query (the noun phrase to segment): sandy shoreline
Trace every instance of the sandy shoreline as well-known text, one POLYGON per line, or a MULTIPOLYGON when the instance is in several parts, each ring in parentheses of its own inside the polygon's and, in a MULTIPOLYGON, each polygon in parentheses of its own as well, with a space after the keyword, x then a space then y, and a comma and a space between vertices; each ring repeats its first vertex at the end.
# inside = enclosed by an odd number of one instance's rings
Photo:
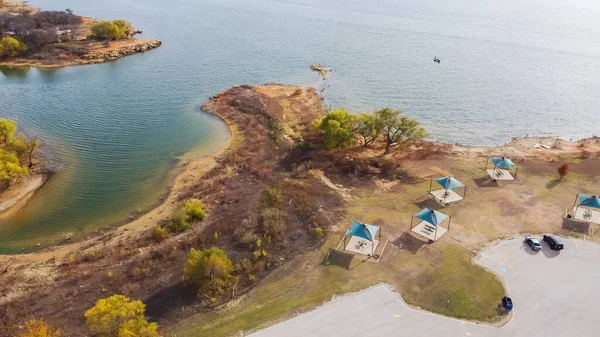
POLYGON ((48 178, 48 174, 35 174, 23 179, 16 184, 11 186, 0 194, 0 219, 5 219, 15 214, 23 208, 34 194, 38 190, 44 185, 48 178))
MULTIPOLYGON (((180 173, 178 173, 169 189, 168 197, 158 206, 136 219, 114 229, 114 233, 118 233, 112 240, 117 240, 122 239, 126 236, 138 235, 145 230, 170 217, 176 207, 179 196, 186 191, 188 187, 193 185, 200 181, 204 175, 217 166, 217 159, 223 155, 229 148, 236 136, 235 128, 231 127, 229 123, 223 120, 229 129, 230 136, 226 143, 214 153, 188 162, 184 167, 180 173)), ((99 238, 95 237, 88 240, 50 247, 39 252, 10 255, 0 255, 0 263, 4 263, 13 259, 18 264, 25 264, 35 262, 44 262, 54 258, 58 260, 81 247, 94 243, 99 238)))

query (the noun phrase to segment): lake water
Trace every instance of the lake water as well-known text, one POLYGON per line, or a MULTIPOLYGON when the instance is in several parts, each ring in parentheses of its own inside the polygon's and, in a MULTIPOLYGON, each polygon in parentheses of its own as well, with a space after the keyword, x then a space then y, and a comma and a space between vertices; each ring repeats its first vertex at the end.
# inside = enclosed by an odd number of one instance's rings
POLYGON ((73 9, 78 14, 107 19, 126 18, 145 31, 143 37, 155 37, 164 41, 161 48, 106 64, 61 69, 18 71, 3 68, 0 77, 0 116, 15 119, 26 133, 39 135, 55 160, 63 167, 17 217, 0 222, 0 252, 18 252, 21 247, 58 238, 69 232, 80 233, 127 218, 131 212, 153 206, 164 193, 175 156, 191 149, 206 154, 225 141, 228 136, 221 122, 199 112, 200 104, 213 94, 237 84, 275 82, 317 86, 321 84, 317 75, 308 69, 311 63, 321 63, 335 69, 324 90, 327 104, 357 112, 389 106, 402 109, 425 125, 433 139, 473 144, 495 144, 507 142, 512 136, 545 135, 578 138, 600 134, 599 98, 600 86, 600 5, 597 1, 517 0, 498 1, 394 0, 364 1, 352 0, 110 0, 86 2, 75 0, 31 0, 31 4, 46 9, 73 9), (432 62, 435 55, 442 60, 440 64, 432 62))

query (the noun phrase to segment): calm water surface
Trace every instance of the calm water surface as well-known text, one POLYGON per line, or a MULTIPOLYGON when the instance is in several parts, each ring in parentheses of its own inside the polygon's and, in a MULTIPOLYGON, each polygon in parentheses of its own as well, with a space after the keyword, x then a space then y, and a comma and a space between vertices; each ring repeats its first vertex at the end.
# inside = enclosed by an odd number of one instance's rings
POLYGON ((17 217, 0 222, 0 252, 15 252, 28 245, 60 237, 67 232, 81 233, 126 218, 132 212, 152 206, 164 193, 174 157, 188 150, 208 153, 228 138, 222 123, 198 112, 200 104, 211 95, 239 83, 280 82, 318 86, 318 77, 307 68, 312 63, 322 63, 335 69, 325 91, 327 104, 358 112, 390 106, 404 109, 411 116, 420 119, 436 140, 477 144, 506 143, 512 136, 547 135, 578 138, 600 134, 599 98, 600 86, 600 4, 596 1, 518 0, 497 1, 387 0, 372 1, 344 0, 171 0, 110 0, 87 2, 72 0, 32 0, 32 4, 47 9, 71 8, 78 14, 107 19, 126 18, 145 31, 143 36, 161 38, 164 47, 107 64, 67 68, 56 71, 2 69, 0 77, 0 116, 15 119, 27 133, 40 135, 53 158, 63 167, 17 217), (432 63, 434 55, 441 59, 441 64, 432 63))

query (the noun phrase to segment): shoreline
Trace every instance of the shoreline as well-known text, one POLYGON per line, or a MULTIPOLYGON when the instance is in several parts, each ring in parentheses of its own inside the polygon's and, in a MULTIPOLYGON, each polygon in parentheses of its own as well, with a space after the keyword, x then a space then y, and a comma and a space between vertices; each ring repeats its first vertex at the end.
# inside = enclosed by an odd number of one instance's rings
MULTIPOLYGON (((140 216, 132 220, 123 223, 102 234, 112 233, 117 234, 112 240, 123 239, 124 233, 129 236, 137 234, 150 227, 169 217, 178 197, 185 192, 187 187, 200 180, 217 165, 217 160, 227 152, 238 137, 236 128, 230 124, 227 120, 216 114, 203 110, 202 112, 217 116, 226 126, 230 136, 226 142, 219 148, 211 154, 189 161, 182 166, 178 173, 174 176, 171 184, 167 187, 166 196, 156 207, 151 208, 140 216)), ((0 263, 4 263, 12 260, 19 264, 23 264, 43 262, 53 259, 60 259, 82 246, 95 242, 100 236, 95 236, 81 241, 54 245, 36 252, 16 254, 0 254, 0 263)))
MULTIPOLYGON (((496 322, 490 304, 502 290, 499 280, 471 262, 481 247, 499 237, 527 232, 557 232, 561 230, 560 217, 563 211, 557 205, 572 202, 569 192, 574 188, 587 190, 595 188, 595 182, 587 177, 597 177, 594 167, 598 161, 600 139, 593 138, 572 142, 546 137, 517 139, 500 146, 462 146, 424 141, 393 149, 391 154, 382 157, 384 142, 377 142, 367 150, 359 146, 343 152, 314 150, 308 157, 297 151, 298 142, 311 141, 310 122, 325 112, 314 89, 294 86, 236 86, 214 96, 201 106, 203 111, 222 120, 231 135, 226 142, 217 142, 204 153, 188 151, 182 155, 166 199, 141 217, 117 228, 107 228, 78 241, 26 254, 0 256, 0 266, 10 263, 10 277, 24 277, 32 270, 56 273, 55 284, 39 279, 26 286, 6 284, 3 291, 14 296, 13 305, 24 315, 34 314, 63 324, 68 319, 82 319, 80 313, 108 291, 142 298, 168 334, 186 328, 185 320, 196 334, 226 335, 214 332, 253 328, 245 319, 257 312, 252 303, 266 303, 282 312, 305 309, 336 293, 335 289, 356 281, 352 286, 361 287, 372 281, 387 282, 404 294, 407 302, 431 312, 442 313, 446 310, 428 298, 448 295, 452 288, 438 287, 431 293, 412 287, 413 276, 436 280, 444 273, 452 285, 468 280, 482 312, 458 308, 447 316, 463 315, 471 321, 496 322), (319 214, 309 221, 328 229, 326 242, 314 237, 297 215, 302 211, 292 201, 281 207, 290 220, 288 233, 308 233, 304 241, 286 235, 268 246, 271 269, 241 271, 239 275, 242 282, 235 293, 246 302, 222 319, 215 319, 212 309, 230 301, 225 297, 213 304, 197 301, 188 305, 177 296, 189 296, 172 292, 181 281, 181 269, 189 248, 219 246, 238 261, 253 254, 245 247, 237 248, 238 234, 229 232, 258 212, 255 207, 269 186, 281 187, 283 200, 308 200, 310 209, 319 214), (498 155, 527 157, 523 166, 530 184, 514 184, 510 189, 475 188, 469 193, 472 200, 461 204, 461 216, 449 211, 457 220, 452 222, 453 233, 434 250, 424 249, 425 241, 406 238, 403 219, 414 215, 413 209, 429 177, 450 170, 471 186, 480 185, 473 172, 480 171, 480 159, 498 155), (343 279, 320 267, 325 250, 344 233, 340 223, 354 219, 358 213, 365 222, 386 224, 388 239, 403 245, 391 245, 385 253, 396 261, 408 262, 396 264, 388 257, 379 264, 363 264, 359 272, 348 264, 343 279), (186 233, 157 243, 151 236, 154 226, 169 218, 182 201, 190 197, 202 198, 209 218, 186 233), (63 306, 77 309, 70 317, 56 317, 45 309, 29 308, 26 303, 32 299, 26 289, 36 287, 51 294, 38 300, 45 304, 67 298, 63 306), (574 163, 573 174, 558 185, 547 187, 555 172, 554 158, 574 163), (302 288, 304 278, 331 282, 331 289, 302 288), (77 297, 71 297, 71 287, 64 276, 86 289, 77 297), (306 297, 306 303, 289 303, 270 298, 289 298, 296 295, 306 297), (336 192, 337 187, 350 189, 353 199, 345 202, 336 192), (333 186, 316 179, 311 170, 326 172, 333 186), (283 135, 273 139, 269 137, 277 125, 271 118, 282 123, 283 135), (399 166, 387 174, 381 169, 390 163, 399 166), (540 224, 536 221, 540 215, 556 220, 540 224), (205 319, 216 321, 210 326, 199 328, 205 319), (132 270, 150 270, 142 276, 136 276, 132 270), (485 207, 476 204, 476 200, 490 200, 485 207), (538 211, 532 212, 520 207, 525 203, 538 211), (360 171, 362 163, 368 163, 368 171, 360 171), (158 265, 155 259, 164 259, 168 264, 158 265), (431 269, 418 268, 429 262, 431 269), (465 262, 447 265, 444 261, 465 262), (245 278, 249 272, 257 279, 245 278), (583 162, 577 158, 594 158, 583 162)), ((268 324, 279 316, 267 315, 253 323, 268 324)), ((83 323, 70 329, 83 332, 83 323)), ((260 224, 254 222, 255 229, 260 236, 260 224)))
MULTIPOLYGON (((216 166, 217 160, 238 141, 237 126, 220 113, 217 109, 211 109, 210 105, 213 97, 218 97, 221 93, 212 96, 209 101, 202 104, 201 111, 218 118, 226 126, 230 136, 223 146, 215 152, 187 162, 173 178, 172 183, 168 185, 164 198, 154 207, 150 208, 134 219, 126 220, 112 224, 110 229, 100 235, 130 231, 136 233, 150 225, 154 225, 166 217, 164 213, 169 210, 177 197, 185 191, 186 184, 191 179, 198 180, 216 166), (189 171, 191 168, 200 170, 199 175, 189 171)), ((568 141, 558 137, 543 136, 545 137, 535 137, 513 138, 510 142, 500 145, 465 145, 426 141, 425 143, 439 145, 447 147, 444 153, 477 157, 497 154, 501 155, 512 151, 521 156, 533 157, 549 161, 557 160, 559 155, 565 155, 572 158, 581 158, 580 154, 576 150, 581 149, 581 144, 592 143, 600 152, 600 139, 596 137, 585 138, 577 141, 568 141), (534 148, 538 143, 547 147, 534 148)), ((99 236, 94 236, 77 242, 67 243, 59 243, 52 246, 28 253, 14 254, 0 254, 0 263, 6 256, 10 260, 18 259, 24 263, 41 262, 54 258, 64 257, 75 248, 96 240, 99 236)), ((184 156, 194 149, 185 152, 182 156, 184 156)), ((31 193, 28 199, 35 193, 31 193)), ((410 150, 405 153, 410 154, 410 150)))
MULTIPOLYGON (((47 60, 36 59, 41 55, 40 53, 29 55, 29 58, 24 57, 20 57, 4 60, 0 60, 0 67, 10 67, 21 68, 25 67, 48 68, 57 68, 71 66, 98 64, 117 60, 130 55, 154 49, 161 46, 162 42, 157 39, 136 39, 132 37, 136 34, 141 34, 142 31, 129 27, 136 32, 124 39, 111 41, 107 47, 104 41, 90 39, 88 36, 93 25, 102 21, 96 18, 76 15, 82 20, 78 26, 78 34, 68 41, 48 44, 47 47, 59 46, 73 48, 87 48, 85 54, 79 55, 75 53, 66 53, 59 55, 55 54, 47 60)), ((16 15, 19 13, 18 9, 29 9, 33 14, 42 11, 40 7, 35 7, 25 3, 20 3, 10 0, 5 0, 4 9, 0 9, 0 13, 5 13, 16 15)))
POLYGON ((102 47, 80 57, 55 63, 45 63, 41 60, 34 60, 23 58, 18 58, 0 62, 0 67, 4 67, 25 68, 30 67, 50 69, 55 68, 59 68, 71 66, 78 66, 98 64, 114 61, 135 54, 158 48, 162 45, 162 41, 155 39, 129 39, 131 40, 113 41, 109 47, 102 47))
POLYGON ((37 191, 45 185, 49 178, 50 174, 34 174, 8 188, 0 194, 0 220, 8 218, 14 215, 24 208, 37 191))

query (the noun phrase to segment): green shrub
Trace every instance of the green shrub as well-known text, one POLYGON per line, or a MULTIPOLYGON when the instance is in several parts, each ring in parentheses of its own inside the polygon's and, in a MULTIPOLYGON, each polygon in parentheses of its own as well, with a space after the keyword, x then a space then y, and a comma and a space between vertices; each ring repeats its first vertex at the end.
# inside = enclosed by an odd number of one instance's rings
POLYGON ((161 242, 165 240, 168 236, 168 235, 167 231, 163 228, 159 226, 156 226, 153 231, 152 234, 152 238, 157 242, 161 242))
POLYGON ((136 336, 159 337, 157 323, 149 323, 145 315, 145 304, 138 300, 133 301, 128 297, 121 295, 114 295, 107 298, 98 300, 94 307, 85 312, 86 324, 90 332, 95 335, 127 337, 132 336, 136 336))
POLYGON ((262 215, 263 223, 263 227, 266 233, 270 235, 275 235, 283 233, 287 228, 287 223, 285 219, 285 214, 280 210, 276 208, 268 208, 262 211, 262 215))
POLYGON ((102 21, 97 23, 92 26, 91 30, 92 34, 89 37, 102 40, 116 40, 123 39, 127 37, 127 32, 130 27, 130 23, 124 20, 116 20, 112 22, 108 21, 102 21))
POLYGON ((315 235, 318 237, 322 237, 324 234, 323 229, 321 227, 317 227, 316 229, 315 227, 315 235))
POLYGON ((114 24, 126 35, 127 33, 131 28, 131 24, 129 21, 123 20, 115 20, 111 22, 114 24))
POLYGON ((266 189, 262 196, 262 202, 263 206, 269 208, 269 207, 273 207, 280 208, 283 204, 283 197, 279 188, 273 187, 266 189))
POLYGON ((244 258, 242 262, 241 266, 243 270, 247 270, 250 266, 250 264, 251 264, 249 259, 248 258, 244 258))
POLYGON ((200 251, 193 249, 189 252, 184 270, 185 279, 201 287, 206 285, 208 281, 211 281, 214 286, 219 289, 231 278, 231 274, 233 270, 233 264, 224 251, 218 248, 211 248, 200 251))
POLYGON ((202 201, 198 199, 187 199, 183 204, 183 210, 186 216, 188 221, 199 220, 203 220, 206 216, 205 210, 204 210, 202 201))
POLYGON ((322 120, 313 123, 313 127, 317 128, 323 131, 325 144, 328 149, 337 148, 346 148, 352 145, 356 142, 356 138, 354 132, 357 116, 343 109, 338 109, 328 113, 322 120))
POLYGON ((187 222, 183 220, 170 220, 166 226, 167 229, 174 233, 181 233, 186 231, 190 228, 190 224, 187 222))
POLYGON ((252 274, 249 274, 248 277, 249 281, 254 282, 256 281, 256 276, 252 274))
POLYGON ((15 57, 23 54, 27 52, 27 48, 25 44, 21 41, 9 36, 0 39, 0 57, 15 57))

